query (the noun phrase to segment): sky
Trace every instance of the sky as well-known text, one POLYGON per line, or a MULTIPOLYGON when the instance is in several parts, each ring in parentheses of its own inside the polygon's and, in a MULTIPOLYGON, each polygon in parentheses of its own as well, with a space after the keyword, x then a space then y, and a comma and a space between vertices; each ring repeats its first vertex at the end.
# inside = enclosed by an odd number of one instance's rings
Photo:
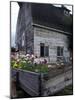
MULTIPOLYGON (((16 29, 17 17, 18 17, 19 5, 18 6, 17 2, 11 2, 11 46, 15 46, 15 39, 16 29)), ((67 8, 71 10, 71 14, 72 12, 72 6, 66 6, 67 8)), ((56 5, 54 6, 60 7, 60 5, 56 5)))
MULTIPOLYGON (((63 5, 69 9, 71 14, 72 14, 72 6, 68 5, 63 5)), ((54 6, 61 7, 61 5, 59 5, 57 4, 57 5, 54 6)))
POLYGON ((16 28, 17 20, 19 8, 18 4, 15 2, 11 2, 11 45, 14 46, 15 46, 15 40, 16 28))

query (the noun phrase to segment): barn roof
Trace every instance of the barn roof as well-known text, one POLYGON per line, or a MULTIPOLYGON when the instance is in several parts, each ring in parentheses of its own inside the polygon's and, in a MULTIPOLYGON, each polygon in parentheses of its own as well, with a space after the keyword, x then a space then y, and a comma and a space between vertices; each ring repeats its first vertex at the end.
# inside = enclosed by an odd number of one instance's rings
POLYGON ((63 6, 61 7, 57 7, 51 4, 47 4, 35 3, 31 3, 31 7, 32 13, 33 23, 40 24, 38 25, 43 25, 49 27, 61 30, 63 31, 72 33, 72 29, 73 31, 72 26, 73 26, 72 23, 73 23, 72 20, 72 15, 70 14, 70 10, 63 6))

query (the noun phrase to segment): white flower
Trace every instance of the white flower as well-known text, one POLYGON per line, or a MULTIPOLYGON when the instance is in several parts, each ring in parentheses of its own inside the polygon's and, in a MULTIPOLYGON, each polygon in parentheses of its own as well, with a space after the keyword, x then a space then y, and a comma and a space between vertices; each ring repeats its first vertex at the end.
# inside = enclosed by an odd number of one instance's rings
POLYGON ((17 52, 16 56, 17 60, 19 58, 19 54, 17 52))
POLYGON ((24 63, 26 63, 26 61, 21 61, 24 63))
POLYGON ((30 57, 30 54, 26 54, 26 57, 30 57))
POLYGON ((19 60, 21 59, 17 59, 17 62, 21 61, 19 60))
POLYGON ((21 55, 22 58, 25 58, 25 55, 21 55))
POLYGON ((40 59, 39 58, 35 58, 34 60, 34 64, 37 63, 35 64, 40 64, 40 59))
POLYGON ((28 61, 28 63, 31 63, 31 61, 28 61))
POLYGON ((31 58, 35 58, 35 57, 32 53, 31 58))
POLYGON ((25 60, 29 60, 29 57, 26 57, 25 60))

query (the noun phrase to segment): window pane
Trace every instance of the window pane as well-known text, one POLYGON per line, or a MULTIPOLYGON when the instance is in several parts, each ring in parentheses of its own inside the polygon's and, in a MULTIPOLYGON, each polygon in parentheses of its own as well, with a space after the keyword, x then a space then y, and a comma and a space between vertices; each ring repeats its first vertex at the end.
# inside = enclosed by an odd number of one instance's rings
POLYGON ((40 43, 40 56, 43 57, 44 57, 44 43, 40 43))
POLYGON ((63 56, 63 48, 61 48, 61 56, 63 56))
POLYGON ((57 50, 57 56, 63 56, 63 47, 59 47, 58 45, 57 50))
POLYGON ((45 56, 49 56, 49 46, 45 46, 45 56))
POLYGON ((60 56, 60 47, 57 47, 57 56, 60 56))

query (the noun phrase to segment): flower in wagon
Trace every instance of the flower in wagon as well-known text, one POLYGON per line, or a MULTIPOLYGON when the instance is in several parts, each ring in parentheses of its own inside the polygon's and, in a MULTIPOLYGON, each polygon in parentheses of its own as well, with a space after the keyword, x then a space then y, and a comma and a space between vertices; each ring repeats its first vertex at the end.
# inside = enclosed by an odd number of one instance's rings
POLYGON ((19 64, 19 68, 25 68, 26 66, 26 61, 21 60, 19 64))
POLYGON ((40 64, 40 59, 39 58, 35 58, 34 60, 34 64, 40 64))
POLYGON ((19 54, 17 52, 16 54, 16 59, 20 58, 19 57, 19 54))
POLYGON ((32 62, 29 60, 27 63, 28 67, 32 67, 32 62))
POLYGON ((31 57, 34 58, 35 58, 35 55, 32 54, 31 57))
POLYGON ((30 54, 26 54, 26 57, 30 57, 30 54))
POLYGON ((30 54, 26 54, 25 59, 26 61, 30 59, 30 54))
POLYGON ((30 60, 33 65, 35 57, 33 54, 30 56, 30 60))
POLYGON ((14 63, 12 67, 14 68, 18 68, 18 64, 17 61, 14 61, 14 63))
POLYGON ((44 64, 44 59, 40 59, 40 64, 44 64))
POLYGON ((14 60, 14 55, 11 55, 11 59, 14 60))

